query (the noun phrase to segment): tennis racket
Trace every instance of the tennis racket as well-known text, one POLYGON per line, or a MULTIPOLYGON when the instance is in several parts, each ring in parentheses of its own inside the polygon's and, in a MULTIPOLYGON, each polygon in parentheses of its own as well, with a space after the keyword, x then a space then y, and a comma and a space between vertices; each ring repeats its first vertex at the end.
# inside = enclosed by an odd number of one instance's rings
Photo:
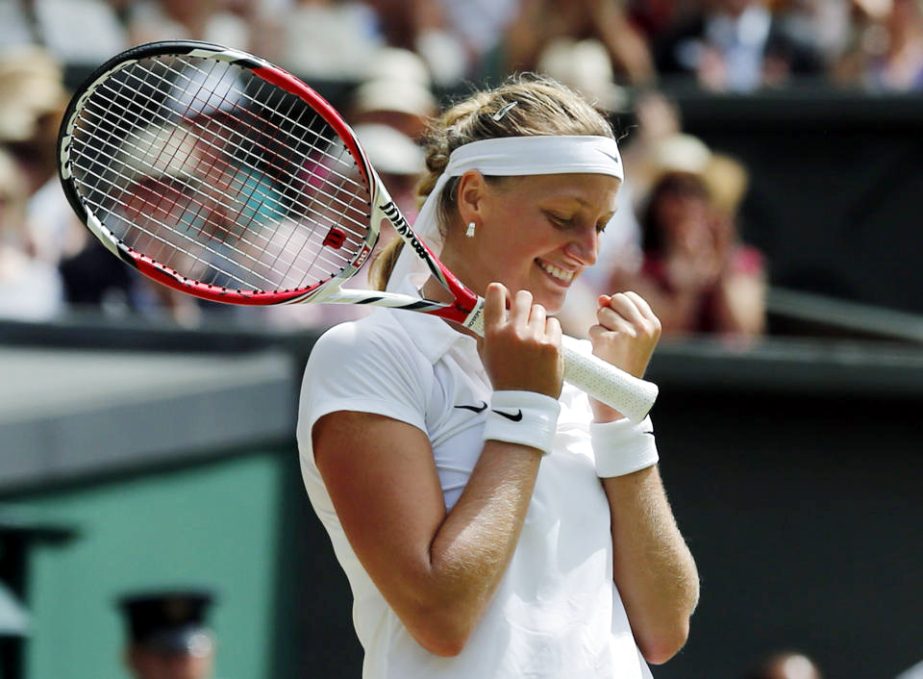
MULTIPOLYGON (((164 41, 138 46, 115 56, 90 75, 75 94, 65 115, 59 138, 59 172, 67 199, 88 228, 112 253, 158 283, 206 300, 243 305, 306 303, 366 304, 423 312, 456 322, 482 335, 482 299, 460 282, 415 234, 388 193, 349 126, 329 103, 293 75, 263 60, 240 51, 197 41, 164 41), (394 293, 341 287, 365 265, 377 241, 385 218, 455 300, 447 303, 394 293)), ((636 421, 644 418, 656 399, 657 387, 574 349, 569 340, 564 350, 566 380, 636 421)))

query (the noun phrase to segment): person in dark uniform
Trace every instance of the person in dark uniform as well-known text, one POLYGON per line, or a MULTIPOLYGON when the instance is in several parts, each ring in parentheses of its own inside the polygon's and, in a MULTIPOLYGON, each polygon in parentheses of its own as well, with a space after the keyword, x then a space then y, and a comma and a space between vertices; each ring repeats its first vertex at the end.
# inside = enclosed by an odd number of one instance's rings
POLYGON ((124 661, 132 676, 138 679, 205 679, 211 675, 215 650, 215 635, 208 625, 207 614, 216 597, 212 592, 204 590, 161 590, 128 593, 119 598, 118 605, 125 618, 127 636, 124 661))

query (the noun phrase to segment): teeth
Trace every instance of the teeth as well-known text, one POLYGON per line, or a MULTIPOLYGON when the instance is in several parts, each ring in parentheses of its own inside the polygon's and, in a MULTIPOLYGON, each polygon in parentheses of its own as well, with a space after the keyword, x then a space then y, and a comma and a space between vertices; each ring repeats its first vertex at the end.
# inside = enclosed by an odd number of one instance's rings
POLYGON ((564 282, 571 282, 576 274, 572 271, 567 271, 559 268, 547 263, 539 261, 539 265, 545 272, 558 279, 564 282))

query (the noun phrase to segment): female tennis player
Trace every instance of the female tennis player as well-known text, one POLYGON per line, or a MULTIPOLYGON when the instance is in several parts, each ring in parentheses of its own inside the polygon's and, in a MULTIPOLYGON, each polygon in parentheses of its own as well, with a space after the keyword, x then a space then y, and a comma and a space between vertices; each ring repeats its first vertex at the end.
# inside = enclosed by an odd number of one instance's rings
MULTIPOLYGON (((353 591, 355 629, 365 651, 363 678, 650 678, 648 663, 664 663, 684 645, 699 589, 695 564, 677 528, 657 471, 658 455, 649 418, 638 425, 562 382, 561 329, 555 317, 574 278, 596 259, 599 234, 615 210, 623 170, 610 124, 576 94, 551 80, 521 76, 454 106, 435 123, 426 144, 428 174, 419 186, 424 202, 415 228, 465 284, 486 297, 483 341, 440 318, 388 309, 326 331, 312 350, 302 388, 298 433, 303 474, 310 500, 327 530, 353 591)), ((642 376, 660 335, 659 322, 643 299, 631 292, 600 297, 597 318, 584 349, 637 376, 642 376)), ((445 299, 445 293, 396 242, 375 261, 379 287, 445 299)))

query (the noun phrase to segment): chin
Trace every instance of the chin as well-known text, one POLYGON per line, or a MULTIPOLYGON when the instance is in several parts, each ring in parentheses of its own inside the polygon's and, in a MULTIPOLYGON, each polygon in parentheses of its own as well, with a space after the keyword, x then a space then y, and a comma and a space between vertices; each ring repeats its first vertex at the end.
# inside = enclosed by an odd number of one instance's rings
POLYGON ((563 309, 566 299, 566 292, 557 292, 554 294, 545 294, 533 293, 534 297, 534 303, 543 305, 549 314, 555 314, 559 312, 563 309))

